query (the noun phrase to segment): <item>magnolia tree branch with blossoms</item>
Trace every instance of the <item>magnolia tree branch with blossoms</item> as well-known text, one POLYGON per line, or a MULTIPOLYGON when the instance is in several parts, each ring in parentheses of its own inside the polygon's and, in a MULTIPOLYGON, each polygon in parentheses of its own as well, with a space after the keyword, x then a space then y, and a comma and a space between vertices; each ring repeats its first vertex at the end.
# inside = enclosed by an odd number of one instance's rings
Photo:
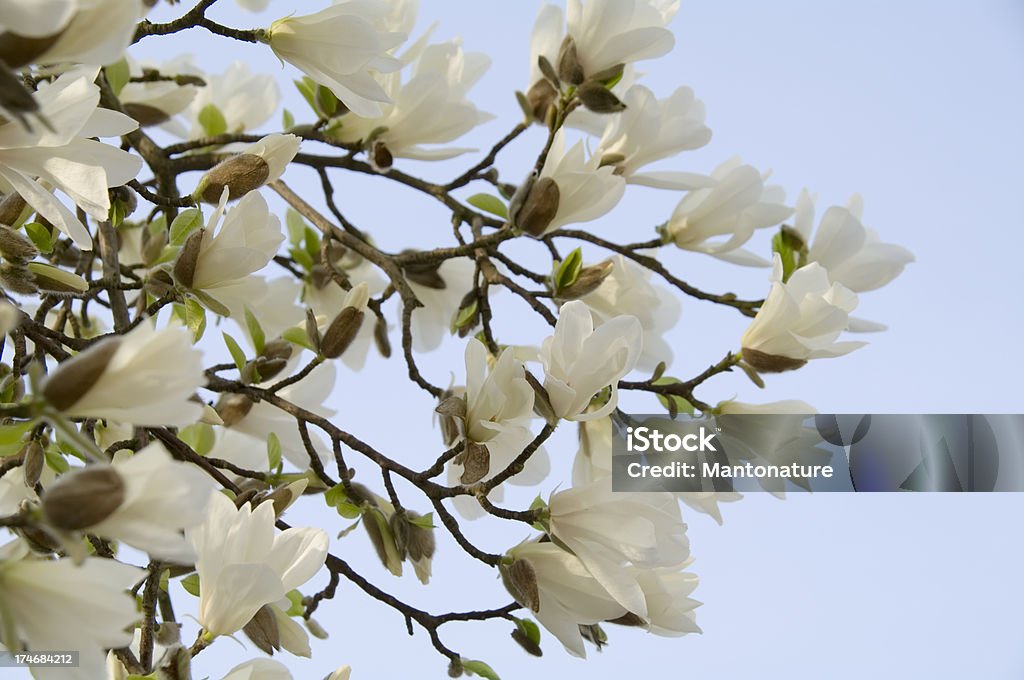
MULTIPOLYGON (((689 545, 680 504, 722 520, 717 504, 738 494, 612 493, 610 443, 621 390, 655 394, 670 414, 813 413, 803 401, 707 404, 699 395, 704 382, 738 368, 763 388, 764 376, 851 352, 863 344, 839 336, 883 328, 853 316, 859 295, 890 283, 914 257, 862 225, 859 197, 815 217, 814 197, 804 189, 793 204, 758 169, 732 158, 708 174, 648 167, 709 143, 703 104, 687 86, 661 97, 642 84, 633 64, 669 54, 676 3, 669 0, 573 0, 540 8, 530 46, 530 78, 515 95, 523 115, 492 148, 447 182, 426 181, 402 169, 404 159, 442 161, 472 152, 450 144, 493 117, 476 107, 470 93, 491 62, 455 40, 433 42, 432 29, 415 36, 416 0, 340 0, 312 15, 290 15, 259 29, 228 27, 207 17, 217 0, 203 0, 165 24, 145 18, 154 0, 0 0, 0 267, 3 362, 0 366, 0 522, 11 539, 0 548, 0 642, 9 652, 78 651, 77 669, 33 668, 36 678, 191 678, 192 659, 227 636, 246 638, 246 656, 225 678, 290 678, 278 655, 310 656, 310 638, 329 634, 314 618, 346 583, 402 615, 409 633, 423 630, 452 675, 498 676, 494 669, 444 640, 447 623, 500 620, 525 652, 538 656, 556 644, 580 657, 627 625, 670 637, 698 631, 689 545), (361 439, 328 403, 337 380, 354 381, 373 351, 405 365, 411 389, 429 393, 440 432, 428 463, 361 439), (396 192, 419 192, 451 213, 451 230, 430 249, 383 250, 372 236, 381 225, 352 223, 334 201, 335 184, 351 173, 367 174, 396 192), (125 52, 133 42, 160 40, 179 45, 193 29, 257 45, 303 73, 296 83, 309 108, 303 114, 284 111, 280 132, 253 134, 279 111, 275 79, 236 61, 222 73, 203 73, 183 57, 158 65, 137 63, 125 52), (487 609, 433 613, 389 592, 388 580, 410 569, 428 585, 434 551, 450 545, 502 579, 487 609), (681 297, 712 303, 751 319, 734 348, 689 379, 669 376, 673 353, 664 336, 678 321, 681 297), (770 271, 763 299, 746 300, 685 281, 658 257, 667 248, 770 271), (641 241, 607 240, 588 231, 588 223, 611 214, 631 184, 678 194, 678 207, 641 241), (571 477, 527 508, 505 504, 506 485, 539 486, 549 472, 548 441, 558 427, 579 431, 571 477), (465 345, 452 385, 432 383, 420 368, 448 334, 465 345), (531 168, 498 169, 502 152, 534 125, 548 130, 531 168), (472 522, 512 522, 531 536, 517 545, 477 545, 463 530, 472 522), (545 336, 518 345, 501 336, 494 319, 525 310, 550 327, 545 336), (289 509, 297 503, 330 508, 323 527, 290 527, 289 509), (360 547, 352 532, 364 532, 383 569, 361 574, 346 555, 360 547), (517 258, 508 246, 528 239, 544 244, 543 258, 517 258), (198 635, 178 612, 187 598, 197 609, 198 635), (760 229, 772 233, 770 248, 747 247, 760 229), (305 166, 319 182, 292 181, 294 166, 305 166)), ((267 0, 237 0, 246 9, 264 10, 267 0)), ((328 677, 348 678, 345 665, 328 677)))

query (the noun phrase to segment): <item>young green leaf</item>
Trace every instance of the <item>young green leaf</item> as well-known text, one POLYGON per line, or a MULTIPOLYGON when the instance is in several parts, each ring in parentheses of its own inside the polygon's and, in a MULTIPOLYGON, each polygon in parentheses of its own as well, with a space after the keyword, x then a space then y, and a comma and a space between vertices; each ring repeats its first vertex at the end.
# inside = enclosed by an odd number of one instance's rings
POLYGON ((476 660, 470 660, 462 659, 463 670, 469 675, 476 675, 489 680, 501 680, 498 675, 489 665, 482 661, 476 660))
POLYGON ((263 352, 266 340, 264 332, 257 318, 247 306, 245 312, 245 318, 247 327, 257 355, 263 352))
POLYGON ((498 216, 507 220, 508 213, 506 205, 498 198, 490 194, 482 193, 478 193, 468 198, 467 202, 471 205, 479 209, 498 216))
POLYGON ((562 290, 576 282, 582 269, 582 254, 580 248, 575 248, 561 263, 555 275, 554 285, 556 291, 562 290))
POLYGON ((203 107, 198 114, 197 119, 206 136, 213 137, 226 133, 228 129, 227 122, 223 114, 217 106, 211 103, 203 107))
POLYGON ((201 211, 197 208, 192 208, 181 211, 171 224, 170 233, 170 241, 171 245, 178 246, 182 246, 190 234, 203 226, 203 219, 201 211))
POLYGON ((246 357, 244 352, 234 338, 225 332, 222 332, 223 339, 227 347, 238 370, 241 372, 246 362, 246 357))

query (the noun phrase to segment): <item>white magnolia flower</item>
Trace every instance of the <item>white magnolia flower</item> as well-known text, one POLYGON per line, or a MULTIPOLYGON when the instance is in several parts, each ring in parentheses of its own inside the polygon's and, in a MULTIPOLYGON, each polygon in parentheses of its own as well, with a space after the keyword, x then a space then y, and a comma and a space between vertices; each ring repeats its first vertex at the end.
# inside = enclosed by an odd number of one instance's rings
POLYGON ((567 32, 575 41, 579 61, 586 77, 618 65, 663 56, 674 48, 674 35, 666 27, 678 10, 679 0, 583 0, 567 0, 567 32))
POLYGON ((245 62, 233 61, 222 74, 211 74, 204 77, 207 83, 206 87, 199 88, 188 112, 192 125, 188 136, 194 140, 207 134, 198 120, 199 114, 207 107, 214 106, 223 118, 228 133, 239 133, 253 130, 267 122, 277 109, 280 102, 281 94, 275 79, 267 74, 253 73, 245 62))
POLYGON ((678 204, 666 227, 666 236, 681 248, 704 253, 737 264, 749 266, 762 266, 768 264, 765 260, 741 248, 752 236, 756 229, 777 225, 793 213, 792 209, 784 205, 785 195, 780 186, 764 186, 764 178, 753 166, 743 165, 738 157, 723 163, 714 170, 712 177, 716 182, 714 186, 689 192, 678 204), (717 236, 726 238, 713 241, 717 236))
POLYGON ((247 661, 234 667, 224 676, 223 680, 292 680, 292 675, 285 665, 272 659, 264 659, 260 658, 247 661))
POLYGON ((265 200, 259 192, 250 192, 244 196, 232 210, 224 214, 224 196, 200 236, 201 240, 190 287, 203 290, 216 289, 233 283, 263 269, 273 258, 284 239, 279 219, 271 213, 265 200), (216 229, 223 214, 223 223, 216 229))
POLYGON ((180 327, 166 327, 158 330, 147 321, 126 334, 101 340, 77 356, 60 364, 43 382, 42 395, 56 408, 69 417, 109 419, 121 423, 142 426, 183 426, 197 421, 202 413, 201 405, 189 400, 205 382, 200 352, 192 347, 188 331, 180 327))
POLYGON ((371 118, 382 115, 380 104, 389 102, 388 95, 375 78, 375 74, 392 72, 401 68, 401 62, 387 52, 405 41, 406 34, 379 29, 375 24, 388 22, 392 8, 381 0, 341 0, 334 5, 311 15, 285 17, 274 22, 268 30, 268 39, 271 48, 279 58, 292 64, 316 82, 329 88, 347 108, 358 115, 371 118))
POLYGON ((612 472, 613 427, 610 416, 578 423, 578 439, 579 445, 574 459, 571 479, 573 487, 584 487, 598 480, 611 476, 612 472))
POLYGON ((517 560, 525 560, 532 569, 535 580, 539 607, 533 611, 538 621, 561 642, 569 653, 578 657, 586 657, 586 651, 578 625, 590 625, 624 616, 628 611, 611 596, 590 572, 579 558, 551 543, 525 542, 508 551, 517 560))
POLYGON ((557 64, 557 57, 564 33, 564 16, 561 8, 551 4, 544 4, 540 8, 536 17, 531 36, 529 58, 529 66, 530 70, 529 81, 530 87, 545 78, 538 65, 539 57, 543 56, 553 65, 557 64))
POLYGON ((54 35, 70 21, 78 6, 78 0, 0 0, 0 30, 28 38, 41 38, 54 35))
POLYGON ((662 337, 678 323, 682 311, 678 298, 665 288, 651 283, 651 271, 622 256, 617 254, 612 260, 611 272, 594 291, 580 298, 595 316, 595 325, 599 325, 623 314, 633 314, 639 321, 643 330, 643 348, 637 360, 636 367, 644 370, 653 369, 661 360, 670 365, 673 357, 672 346, 662 337))
POLYGON ((134 455, 117 458, 112 466, 95 465, 64 474, 48 491, 59 493, 60 488, 74 488, 81 476, 105 468, 117 476, 123 488, 123 500, 111 513, 97 523, 78 528, 82 531, 121 541, 147 553, 156 558, 181 564, 189 564, 196 557, 180 532, 203 522, 207 502, 215 485, 211 478, 194 465, 173 460, 161 443, 153 442, 134 455))
POLYGON ((30 0, 4 0, 0 5, 0 24, 15 34, 36 39, 31 45, 31 51, 23 54, 8 55, 8 65, 17 69, 32 63, 45 64, 58 64, 70 62, 100 66, 117 62, 131 43, 138 20, 142 18, 146 8, 141 0, 30 0))
POLYGON ((702 603, 689 597, 698 584, 698 577, 694 574, 681 571, 681 567, 671 568, 645 569, 627 568, 630 575, 635 578, 644 595, 647 605, 648 621, 645 627, 651 633, 666 637, 677 637, 688 634, 702 632, 696 622, 695 609, 702 603))
POLYGON ((615 599, 629 611, 643 618, 648 617, 644 595, 635 578, 622 568, 626 562, 641 568, 667 567, 681 563, 689 558, 689 544, 676 499, 669 493, 632 493, 612 492, 611 478, 603 478, 585 487, 567 489, 552 494, 549 505, 551 534, 563 543, 581 560, 588 570, 615 599))
POLYGON ((794 271, 787 282, 783 283, 781 258, 776 253, 772 277, 772 288, 763 305, 741 339, 744 360, 759 371, 774 372, 798 368, 811 359, 841 356, 867 344, 862 342, 836 342, 837 338, 849 325, 849 313, 855 309, 858 303, 857 295, 839 283, 830 283, 827 271, 820 264, 812 263, 794 271))
POLYGON ((346 664, 333 671, 325 680, 349 680, 351 675, 351 667, 346 664))
MULTIPOLYGON (((557 132, 543 167, 530 193, 542 196, 539 200, 542 204, 553 200, 556 207, 550 216, 537 221, 535 215, 528 215, 531 199, 527 198, 523 208, 517 215, 518 226, 532 235, 538 237, 568 224, 594 220, 608 213, 617 205, 625 190, 625 180, 615 173, 615 168, 610 166, 600 167, 600 156, 594 155, 587 158, 581 139, 566 152, 564 128, 557 132), (553 182, 557 190, 553 197, 541 195, 541 190, 547 180, 553 182)), ((550 208, 541 204, 542 209, 550 208)))
POLYGON ((137 122, 120 113, 98 108, 99 90, 93 82, 97 71, 87 68, 65 73, 49 86, 42 88, 34 94, 41 115, 49 121, 53 131, 39 124, 30 131, 17 122, 0 120, 0 193, 16 192, 44 218, 73 239, 76 245, 85 250, 92 250, 92 240, 89 232, 74 213, 50 192, 49 187, 55 187, 64 193, 87 214, 98 220, 107 220, 110 206, 108 188, 122 185, 135 177, 143 164, 141 159, 119 149, 88 138, 118 136, 137 128, 137 122))
POLYGON ((374 149, 371 156, 383 171, 390 167, 389 156, 428 160, 441 160, 451 158, 474 149, 449 147, 433 148, 421 146, 452 142, 493 117, 479 110, 467 97, 468 92, 490 66, 490 58, 482 53, 464 53, 460 39, 427 46, 420 55, 410 78, 405 83, 398 72, 383 77, 383 86, 392 102, 383 106, 381 116, 372 118, 349 114, 338 119, 339 126, 331 135, 344 142, 358 142, 368 139, 374 130, 387 128, 375 137, 374 149))
POLYGON ((204 524, 186 530, 186 536, 197 555, 196 568, 200 581, 199 621, 204 629, 216 635, 228 635, 242 629, 262 606, 280 601, 291 590, 299 587, 315 575, 324 564, 328 547, 328 537, 322 530, 313 528, 292 528, 279 533, 275 532, 275 517, 273 503, 263 503, 254 509, 247 503, 237 510, 232 501, 218 491, 211 494, 204 524))
POLYGON ((450 326, 464 296, 471 290, 474 267, 473 261, 467 258, 451 258, 443 262, 436 272, 443 283, 443 287, 436 287, 440 284, 426 285, 409 278, 409 285, 423 306, 414 310, 412 316, 413 347, 419 352, 428 352, 438 348, 443 338, 450 334, 450 326))
MULTIPOLYGON (((130 81, 124 84, 118 96, 127 113, 137 120, 141 126, 158 126, 172 134, 181 136, 184 131, 180 122, 173 118, 190 107, 200 88, 193 84, 179 84, 172 80, 157 80, 153 81, 130 81)), ((143 76, 145 68, 151 68, 162 74, 169 75, 198 74, 198 70, 191 62, 190 57, 182 56, 158 65, 143 65, 126 55, 130 76, 135 77, 143 76)))
POLYGON ((267 339, 276 338, 287 329, 303 323, 305 316, 305 311, 299 300, 302 293, 302 284, 290 277, 281 277, 269 280, 259 275, 252 275, 223 285, 216 289, 216 299, 227 307, 231 313, 231 317, 251 346, 254 346, 245 319, 245 308, 249 309, 257 319, 267 339))
POLYGON ((641 85, 634 85, 625 93, 624 102, 627 108, 616 116, 606 116, 608 121, 594 155, 609 160, 628 183, 665 189, 686 190, 711 186, 714 181, 702 175, 682 172, 639 172, 643 167, 653 162, 674 156, 680 152, 701 148, 709 142, 712 132, 704 124, 705 110, 703 102, 695 98, 693 90, 687 87, 680 87, 667 99, 659 101, 649 89, 641 85))
MULTIPOLYGON (((836 206, 829 207, 821 219, 817 231, 812 238, 814 218, 814 200, 805 189, 797 200, 794 227, 808 246, 807 261, 818 263, 826 269, 830 280, 858 293, 866 292, 883 287, 901 274, 906 265, 914 261, 914 255, 907 249, 897 245, 882 242, 877 232, 862 225, 863 200, 859 195, 852 196, 846 207, 836 206)), ((860 322, 860 330, 883 330, 884 326, 875 327, 869 322, 860 322)))
MULTIPOLYGON (((320 288, 314 281, 307 281, 303 290, 303 301, 324 324, 328 324, 344 307, 348 293, 332 280, 328 280, 320 288)), ((369 296, 378 296, 386 288, 388 283, 377 268, 365 259, 343 257, 334 265, 346 274, 354 287, 365 285, 369 296)), ((339 358, 352 371, 361 371, 365 365, 370 349, 374 344, 375 331, 378 320, 375 316, 368 314, 348 347, 339 358)))
POLYGON ((269 6, 270 0, 236 0, 237 4, 244 9, 253 12, 260 12, 264 10, 269 6))
POLYGON ((20 323, 21 316, 18 308, 7 300, 0 300, 0 336, 6 335, 16 328, 20 323))
POLYGON ((48 560, 31 558, 24 542, 16 541, 0 548, 0 600, 4 607, 0 614, 4 627, 25 643, 28 651, 76 650, 79 654, 77 667, 34 668, 33 675, 41 680, 93 680, 106 676, 106 649, 123 647, 132 641, 130 629, 139 617, 135 600, 127 591, 145 575, 143 570, 108 559, 88 557, 78 566, 70 559, 48 560))
POLYGON ((634 368, 642 347, 643 333, 642 326, 635 316, 622 315, 602 323, 595 331, 592 315, 586 304, 580 301, 571 301, 561 307, 554 334, 543 341, 540 356, 545 372, 544 385, 556 415, 563 419, 588 420, 604 417, 617 406, 617 381, 634 368), (610 385, 611 390, 608 402, 595 412, 585 413, 593 397, 610 385))

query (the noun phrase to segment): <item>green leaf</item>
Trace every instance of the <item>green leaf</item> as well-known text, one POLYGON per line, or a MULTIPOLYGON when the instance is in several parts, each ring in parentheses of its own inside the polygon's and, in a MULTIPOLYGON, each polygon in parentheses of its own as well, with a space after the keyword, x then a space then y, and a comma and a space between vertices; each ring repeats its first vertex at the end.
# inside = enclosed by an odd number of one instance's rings
POLYGON ((245 353, 234 338, 225 332, 222 332, 223 339, 227 347, 238 370, 242 371, 246 361, 245 353))
POLYGON ((330 118, 335 114, 339 102, 336 96, 330 89, 318 84, 315 95, 315 104, 320 116, 325 119, 330 118))
POLYGON ((44 457, 45 461, 49 467, 59 474, 63 474, 69 470, 70 466, 64 456, 59 450, 52 448, 47 448, 44 452, 44 457))
POLYGON ((285 612, 287 616, 292 617, 302 616, 305 611, 305 607, 303 604, 303 595, 297 590, 294 589, 285 594, 290 603, 289 609, 285 612))
POLYGON ((312 228, 307 226, 305 229, 304 238, 304 244, 305 250, 315 261, 320 255, 321 245, 319 233, 312 228))
POLYGON ((457 331, 465 327, 469 324, 474 324, 479 310, 478 300, 474 298, 471 303, 459 309, 452 322, 450 330, 453 334, 457 331))
POLYGON ((500 680, 500 678, 494 670, 489 665, 482 661, 476 660, 470 660, 462 659, 463 670, 470 675, 477 675, 488 680, 500 680))
POLYGON ((575 248, 562 262, 559 266, 554 278, 554 286, 556 291, 562 290, 576 282, 582 269, 582 254, 580 248, 575 248))
POLYGON ((360 525, 361 521, 361 516, 353 523, 339 532, 337 538, 339 539, 343 538, 349 534, 353 531, 360 525))
MULTIPOLYGON (((691 415, 694 413, 694 407, 688 400, 676 395, 666 395, 658 394, 657 398, 664 408, 670 412, 683 413, 691 415), (672 402, 674 402, 674 409, 672 403, 672 402)), ((677 384, 681 382, 679 379, 671 377, 662 377, 652 382, 653 385, 664 385, 677 384)))
POLYGON ((197 597, 200 595, 200 581, 197 573, 192 573, 181 580, 180 582, 183 588, 190 594, 197 597))
POLYGON ((40 223, 36 222, 31 222, 24 225, 24 229, 28 237, 40 252, 44 254, 48 254, 52 251, 55 239, 49 229, 40 223))
POLYGON ((265 334, 257 318, 247 306, 245 309, 245 319, 247 327, 257 355, 262 353, 265 346, 265 334))
POLYGON ((288 208, 286 212, 286 226, 290 244, 296 247, 300 246, 304 238, 307 226, 304 220, 300 214, 292 208, 288 208))
POLYGON ((192 332, 193 338, 193 342, 198 342, 204 334, 206 327, 206 309, 196 300, 190 297, 185 300, 184 307, 184 317, 187 328, 192 332))
POLYGON ((291 343, 312 351, 314 350, 312 345, 304 328, 300 327, 292 327, 287 329, 282 333, 281 337, 291 343))
POLYGON ((349 502, 347 495, 342 484, 338 484, 325 492, 324 497, 327 505, 333 507, 337 510, 338 514, 347 519, 354 519, 361 516, 362 510, 357 506, 349 502))
POLYGON ((286 107, 282 113, 282 129, 286 131, 290 130, 295 124, 295 120, 293 115, 286 107))
POLYGON ((540 630, 537 624, 531 619, 517 619, 515 621, 517 626, 531 642, 538 645, 540 644, 541 636, 540 630))
POLYGON ((314 264, 314 260, 305 249, 298 247, 289 249, 289 254, 295 262, 297 262, 301 267, 307 271, 311 270, 314 264))
POLYGON ((230 317, 231 313, 229 309, 222 303, 215 298, 204 291, 195 289, 188 292, 197 302, 210 311, 217 315, 225 318, 230 317))
POLYGON ((217 136, 226 133, 228 130, 227 122, 223 114, 216 105, 210 103, 203 107, 199 113, 197 119, 203 130, 205 135, 211 137, 217 136))
POLYGON ((115 96, 119 96, 124 87, 130 81, 130 70, 126 59, 122 59, 112 64, 106 66, 104 70, 107 80, 115 96))
POLYGON ((267 454, 269 466, 269 470, 273 471, 279 469, 282 463, 282 450, 280 441, 276 434, 271 432, 267 438, 267 454))
POLYGON ((436 528, 433 522, 433 512, 421 516, 409 519, 409 523, 423 529, 431 529, 436 528))
POLYGON ((170 575, 169 569, 165 569, 160 572, 159 586, 163 592, 168 592, 169 579, 170 575))
POLYGON ((203 226, 203 217, 201 211, 197 208, 192 208, 181 211, 173 221, 170 230, 170 244, 176 246, 182 246, 190 234, 203 226))
POLYGON ((33 428, 36 423, 35 421, 26 421, 28 422, 18 423, 0 426, 0 446, 7 446, 16 444, 20 447, 24 435, 33 428))
POLYGON ((315 114, 319 116, 319 112, 316 103, 316 91, 317 85, 313 80, 306 76, 301 79, 293 81, 297 89, 315 114))
POLYGON ((507 208, 503 201, 494 195, 483 193, 478 193, 468 198, 467 202, 471 205, 479 209, 496 215, 507 220, 508 215, 507 208))
POLYGON ((203 423, 195 423, 180 430, 178 436, 183 442, 187 444, 195 451, 201 455, 206 456, 213 448, 216 441, 216 435, 211 425, 203 423))

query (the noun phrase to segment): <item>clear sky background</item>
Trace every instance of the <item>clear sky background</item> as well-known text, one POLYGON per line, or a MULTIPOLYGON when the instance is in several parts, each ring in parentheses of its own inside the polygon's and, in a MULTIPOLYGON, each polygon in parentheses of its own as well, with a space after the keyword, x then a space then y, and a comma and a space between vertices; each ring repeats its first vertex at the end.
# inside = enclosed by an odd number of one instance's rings
MULTIPOLYGON (((819 194, 819 213, 857 191, 866 198, 865 222, 888 240, 910 248, 918 258, 893 285, 863 296, 859 315, 891 325, 855 354, 768 379, 768 390, 759 391, 738 374, 717 379, 702 396, 707 402, 737 396, 749 402, 801 397, 823 412, 1020 412, 1024 220, 1021 209, 1024 148, 1024 4, 1011 1, 847 2, 685 0, 673 25, 678 44, 669 57, 640 64, 646 85, 665 97, 678 85, 690 85, 707 105, 712 144, 662 167, 705 172, 737 152, 785 186, 791 201, 804 186, 819 194)), ((725 508, 725 525, 688 512, 704 635, 673 640, 612 628, 609 648, 583 662, 566 655, 551 635, 544 635, 544 659, 528 658, 508 637, 509 625, 454 625, 442 631, 449 646, 492 665, 505 679, 585 674, 589 678, 655 677, 1018 678, 1024 675, 1024 589, 1020 580, 1022 495, 832 495, 777 500, 761 494, 725 508)), ((318 678, 344 661, 353 665, 355 678, 446 678, 445 666, 421 630, 409 640, 401 617, 345 584, 317 615, 333 638, 315 643, 313 661, 286 659, 298 678, 318 678)), ((422 0, 420 29, 439 19, 436 39, 463 36, 467 49, 488 52, 495 61, 473 98, 499 118, 468 138, 485 149, 514 125, 519 115, 511 90, 526 88, 528 42, 537 2, 422 0)), ((412 464, 425 465, 440 449, 439 434, 431 429, 430 401, 404 381, 401 360, 372 360, 361 377, 342 370, 335 402, 340 424, 412 464)), ((375 561, 361 532, 331 546, 376 582, 428 610, 487 608, 509 601, 493 574, 443 541, 430 588, 421 588, 412 575, 393 580, 375 561)), ((342 208, 386 248, 447 244, 451 233, 443 208, 386 181, 340 176, 342 208)), ((671 373, 688 378, 736 346, 747 320, 727 310, 684 298, 671 373)), ((194 30, 179 40, 148 39, 132 51, 137 58, 171 58, 172 50, 193 52, 201 65, 216 72, 236 58, 291 78, 263 48, 211 40, 194 30)), ((640 188, 592 229, 624 242, 649 239, 679 199, 672 193, 640 188)), ((708 290, 764 295, 768 271, 738 269, 695 254, 672 254, 668 261, 683 278, 708 290)), ((274 2, 265 17, 253 17, 224 0, 211 15, 239 28, 265 25, 281 14, 316 10, 322 3, 274 2)), ((544 140, 536 129, 504 153, 499 163, 505 181, 519 181, 544 140)), ((423 363, 429 379, 446 385, 451 372, 462 378, 462 343, 453 339, 423 363)), ((223 641, 197 658, 197 675, 216 677, 243 656, 231 641, 223 641)), ((485 522, 466 529, 482 548, 501 552, 527 533, 485 522)), ((575 449, 570 427, 547 447, 555 463, 545 493, 563 478, 575 449)), ((437 166, 399 162, 399 166, 436 179, 450 178, 476 160, 474 156, 437 166)), ((313 511, 289 513, 292 524, 323 523, 333 535, 341 520, 313 511)), ((506 332, 534 329, 512 304, 506 332)), ((290 176, 292 185, 316 196, 319 187, 300 172, 290 176)), ((287 86, 285 103, 301 118, 304 106, 287 86)), ((519 494, 509 504, 528 503, 533 494, 519 494)), ((754 242, 767 253, 767 233, 754 242)))

